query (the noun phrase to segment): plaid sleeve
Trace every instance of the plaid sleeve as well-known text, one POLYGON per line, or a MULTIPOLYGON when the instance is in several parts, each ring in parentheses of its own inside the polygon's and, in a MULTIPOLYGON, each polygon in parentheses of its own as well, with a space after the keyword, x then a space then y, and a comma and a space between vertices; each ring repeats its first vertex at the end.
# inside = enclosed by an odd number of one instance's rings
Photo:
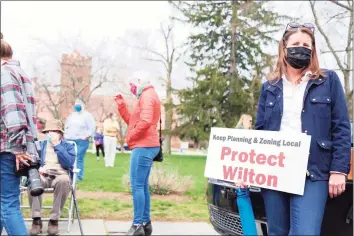
POLYGON ((2 121, 5 126, 5 130, 0 132, 6 132, 8 139, 6 143, 8 145, 7 149, 11 151, 14 155, 24 153, 26 145, 26 134, 28 127, 27 121, 25 113, 25 106, 23 103, 23 97, 21 94, 21 87, 18 80, 14 74, 9 71, 4 70, 1 74, 1 103, 0 112, 2 121))

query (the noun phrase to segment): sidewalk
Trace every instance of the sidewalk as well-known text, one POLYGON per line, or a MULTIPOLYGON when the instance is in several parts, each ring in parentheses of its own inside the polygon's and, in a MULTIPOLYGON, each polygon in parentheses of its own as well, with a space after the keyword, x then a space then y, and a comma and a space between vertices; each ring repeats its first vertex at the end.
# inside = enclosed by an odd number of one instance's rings
MULTIPOLYGON (((210 224, 206 223, 198 222, 153 222, 153 235, 219 235, 213 228, 210 224)), ((113 221, 106 221, 105 224, 107 232, 111 235, 125 235, 131 225, 131 222, 113 221)))
MULTIPOLYGON (((153 222, 153 235, 219 235, 213 228, 210 224, 201 222, 153 222)), ((81 220, 84 235, 125 235, 131 226, 131 222, 121 221, 114 221, 94 220, 89 219, 87 220, 81 220)), ((79 226, 76 219, 73 225, 69 234, 67 232, 67 222, 60 222, 60 235, 80 235, 80 231, 79 226)), ((43 224, 43 231, 42 235, 46 235, 47 227, 48 223, 46 220, 43 224)), ((31 222, 27 221, 26 224, 29 229, 31 226, 31 222)), ((8 235, 3 233, 2 235, 8 235)))

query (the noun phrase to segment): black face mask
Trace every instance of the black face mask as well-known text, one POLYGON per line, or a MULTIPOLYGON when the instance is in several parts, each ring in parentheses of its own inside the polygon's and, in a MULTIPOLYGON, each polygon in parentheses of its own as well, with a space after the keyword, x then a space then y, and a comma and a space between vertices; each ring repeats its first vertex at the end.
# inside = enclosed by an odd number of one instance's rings
POLYGON ((290 66, 296 69, 300 69, 305 68, 309 65, 311 58, 311 49, 310 49, 300 46, 298 47, 293 47, 287 48, 287 54, 286 61, 288 62, 290 66))

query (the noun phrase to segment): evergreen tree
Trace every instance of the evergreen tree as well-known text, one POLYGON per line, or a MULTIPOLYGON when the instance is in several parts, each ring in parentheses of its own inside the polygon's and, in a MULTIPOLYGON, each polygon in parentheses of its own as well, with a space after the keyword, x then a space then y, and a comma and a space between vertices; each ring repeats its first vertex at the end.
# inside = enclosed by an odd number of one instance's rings
POLYGON ((226 127, 234 127, 238 119, 242 113, 249 113, 254 115, 261 85, 261 73, 265 67, 270 65, 270 56, 263 52, 263 47, 276 41, 271 37, 274 32, 284 28, 280 25, 279 21, 287 16, 281 16, 265 7, 266 2, 242 1, 208 1, 190 2, 170 2, 183 13, 183 19, 178 19, 195 27, 199 32, 189 36, 190 55, 191 61, 187 63, 196 75, 191 79, 194 84, 193 88, 189 88, 179 91, 179 96, 181 100, 181 104, 178 109, 183 118, 182 125, 175 130, 182 137, 190 137, 197 142, 208 139, 211 126, 226 127))

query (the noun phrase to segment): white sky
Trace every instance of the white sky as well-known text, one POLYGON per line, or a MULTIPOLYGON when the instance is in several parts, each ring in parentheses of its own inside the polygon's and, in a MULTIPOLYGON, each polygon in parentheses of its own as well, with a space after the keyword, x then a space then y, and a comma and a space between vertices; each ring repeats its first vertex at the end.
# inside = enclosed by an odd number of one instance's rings
MULTIPOLYGON (((133 45, 138 44, 144 45, 147 43, 162 53, 164 49, 163 40, 158 31, 161 23, 167 25, 169 21, 169 16, 176 13, 166 1, 151 1, 147 2, 129 1, 78 1, 55 1, 47 2, 43 1, 33 2, 7 1, 1 3, 1 31, 6 39, 12 46, 15 53, 14 57, 19 60, 30 76, 34 75, 33 64, 42 65, 45 69, 52 68, 53 79, 59 80, 60 76, 56 71, 52 61, 44 59, 38 61, 48 50, 44 49, 43 42, 48 43, 53 50, 57 44, 65 45, 64 38, 71 44, 75 45, 75 41, 81 42, 86 45, 86 50, 77 45, 80 51, 90 50, 91 45, 96 50, 103 50, 106 55, 117 61, 117 69, 115 73, 121 78, 128 80, 140 77, 152 79, 157 84, 156 78, 166 76, 162 65, 146 61, 141 58, 143 54, 126 46, 123 41, 133 45)), ((292 17, 300 18, 299 22, 314 22, 308 1, 273 1, 269 5, 277 11, 292 17)), ((330 38, 336 41, 334 48, 341 48, 347 33, 342 23, 328 23, 324 20, 321 21, 330 38)), ((182 61, 175 66, 172 81, 174 88, 183 88, 188 84, 185 78, 189 75, 189 71, 182 61)), ((176 22, 174 32, 174 38, 177 45, 185 42, 192 28, 176 22)), ((340 8, 329 2, 319 1, 319 14, 322 20, 331 12, 338 12, 340 8)), ((330 54, 320 56, 321 66, 330 69, 339 68, 330 54)), ((316 32, 318 49, 327 50, 323 43, 323 38, 316 32)), ((60 53, 71 53, 66 49, 58 46, 59 50, 53 56, 60 59, 60 53)), ((107 94, 114 94, 117 88, 110 87, 99 91, 107 94)), ((276 52, 276 46, 264 50, 276 52)), ((163 88, 157 85, 159 90, 163 96, 163 88)), ((278 33, 279 38, 283 32, 278 33)))

